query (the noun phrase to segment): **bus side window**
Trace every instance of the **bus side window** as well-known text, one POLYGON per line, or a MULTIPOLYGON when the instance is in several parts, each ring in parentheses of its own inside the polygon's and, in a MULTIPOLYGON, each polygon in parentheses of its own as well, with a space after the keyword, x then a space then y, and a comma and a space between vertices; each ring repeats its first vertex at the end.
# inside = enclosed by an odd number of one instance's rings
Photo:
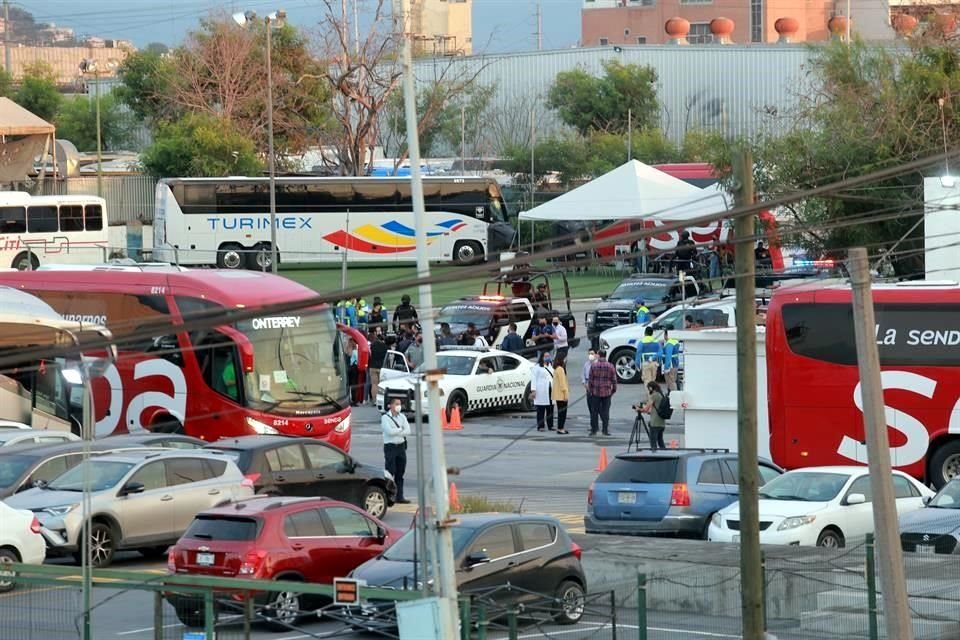
POLYGON ((28 232, 37 233, 49 233, 58 231, 58 216, 56 206, 32 206, 28 208, 27 219, 27 228, 28 232))
POLYGON ((59 210, 60 230, 66 232, 84 231, 83 208, 81 205, 60 205, 59 210))
POLYGON ((98 205, 86 205, 85 210, 85 228, 89 231, 99 231, 103 229, 103 214, 101 205, 97 204, 98 205))
POLYGON ((26 233, 26 207, 0 207, 0 233, 26 233))

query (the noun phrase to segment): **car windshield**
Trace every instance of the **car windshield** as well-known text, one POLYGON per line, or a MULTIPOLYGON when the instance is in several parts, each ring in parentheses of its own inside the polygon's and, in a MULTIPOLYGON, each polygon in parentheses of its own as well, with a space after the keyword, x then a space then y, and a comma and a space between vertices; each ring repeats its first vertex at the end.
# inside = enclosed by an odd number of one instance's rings
MULTIPOLYGON (((445 370, 448 375, 468 375, 472 374, 475 357, 470 356, 452 355, 445 355, 441 353, 437 356, 438 368, 445 370)), ((424 364, 422 364, 414 371, 421 372, 425 371, 424 364)))
POLYGON ((466 330, 468 323, 473 323, 482 334, 488 331, 492 323, 492 318, 494 311, 494 307, 489 305, 471 304, 450 304, 442 307, 438 313, 436 322, 438 327, 444 323, 450 325, 452 333, 456 336, 466 330))
POLYGON ((636 281, 625 281, 619 284, 610 296, 611 299, 626 300, 633 300, 637 298, 642 298, 648 304, 659 303, 668 295, 670 287, 672 283, 664 282, 655 282, 638 280, 636 281))
POLYGON ((326 309, 313 311, 295 312, 290 315, 255 318, 237 323, 236 328, 245 334, 251 342, 254 353, 253 371, 243 373, 248 405, 257 410, 284 415, 324 414, 341 410, 347 403, 345 364, 338 333, 332 312, 326 309))
POLYGON ((5 455, 0 458, 0 489, 6 489, 14 486, 29 469, 36 459, 35 457, 20 455, 5 455))
POLYGON ((51 490, 70 491, 84 491, 84 477, 85 469, 89 468, 90 482, 90 489, 95 492, 109 489, 117 485, 124 476, 133 468, 134 464, 130 463, 111 461, 92 460, 78 464, 52 481, 47 488, 51 490))
MULTIPOLYGON (((385 552, 382 557, 387 560, 399 562, 414 562, 417 558, 416 530, 411 529, 385 552)), ((474 528, 454 525, 451 529, 455 557, 460 555, 475 532, 474 528)))
POLYGON ((760 497, 764 499, 805 501, 816 502, 826 502, 836 498, 851 475, 842 473, 798 472, 789 472, 775 478, 760 488, 760 497))
POLYGON ((940 492, 929 502, 928 507, 948 509, 960 509, 960 480, 952 480, 940 490, 940 492))

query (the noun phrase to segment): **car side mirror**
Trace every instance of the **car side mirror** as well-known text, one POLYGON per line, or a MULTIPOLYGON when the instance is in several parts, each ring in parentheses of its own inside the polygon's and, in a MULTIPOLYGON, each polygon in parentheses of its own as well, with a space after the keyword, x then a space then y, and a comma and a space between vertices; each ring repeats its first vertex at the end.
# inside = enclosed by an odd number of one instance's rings
POLYGON ((602 295, 601 298, 602 301, 604 301, 608 299, 610 297, 607 295, 602 295))
POLYGON ((376 533, 376 537, 378 541, 383 542, 387 537, 387 532, 385 528, 378 526, 376 533))
POLYGON ((467 569, 484 564, 489 563, 490 559, 487 553, 482 551, 478 551, 470 554, 466 557, 464 565, 467 569))
POLYGON ((864 494, 860 493, 853 493, 848 496, 846 502, 847 506, 853 505, 862 504, 866 502, 866 498, 864 494))
POLYGON ((933 497, 934 496, 923 496, 922 499, 922 503, 924 506, 928 505, 931 501, 933 497))
POLYGON ((120 497, 135 494, 144 493, 145 487, 142 483, 138 482, 128 482, 122 489, 120 493, 120 497))
POLYGON ((31 483, 32 487, 37 488, 45 488, 48 484, 46 480, 40 479, 36 479, 31 483))

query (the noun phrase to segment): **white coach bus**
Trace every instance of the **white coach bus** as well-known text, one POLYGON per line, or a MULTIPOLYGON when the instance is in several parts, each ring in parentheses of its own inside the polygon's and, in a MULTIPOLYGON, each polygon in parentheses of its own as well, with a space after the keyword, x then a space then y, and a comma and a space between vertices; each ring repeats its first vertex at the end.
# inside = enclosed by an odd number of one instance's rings
POLYGON ((42 264, 68 264, 99 263, 106 261, 109 244, 105 199, 87 195, 35 196, 20 191, 2 191, 0 195, 0 268, 13 268, 21 270, 35 269, 42 264))
MULTIPOLYGON (((342 262, 344 254, 349 262, 413 262, 417 256, 409 178, 350 177, 340 178, 285 177, 276 179, 276 204, 277 250, 279 262, 298 263, 342 262)), ((184 265, 210 265, 232 269, 270 269, 271 252, 271 225, 269 211, 269 183, 267 178, 231 177, 227 178, 179 178, 162 180, 157 184, 154 223, 154 259, 184 265)), ((423 180, 428 222, 428 248, 430 261, 469 264, 489 259, 512 245, 515 232, 509 221, 499 186, 494 179, 465 177, 443 178, 428 177, 423 180)))

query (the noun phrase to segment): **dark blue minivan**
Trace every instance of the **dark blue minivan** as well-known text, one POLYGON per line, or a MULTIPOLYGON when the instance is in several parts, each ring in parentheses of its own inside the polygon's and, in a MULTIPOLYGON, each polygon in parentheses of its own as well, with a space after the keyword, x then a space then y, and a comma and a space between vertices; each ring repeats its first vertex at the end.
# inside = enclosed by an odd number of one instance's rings
MULTIPOLYGON (((666 534, 703 538, 713 514, 738 498, 738 456, 725 449, 668 449, 663 450, 645 450, 617 455, 599 475, 589 489, 587 511, 584 520, 586 533, 645 535, 666 534)), ((761 485, 781 474, 782 470, 770 461, 761 458, 758 462, 761 485)))

